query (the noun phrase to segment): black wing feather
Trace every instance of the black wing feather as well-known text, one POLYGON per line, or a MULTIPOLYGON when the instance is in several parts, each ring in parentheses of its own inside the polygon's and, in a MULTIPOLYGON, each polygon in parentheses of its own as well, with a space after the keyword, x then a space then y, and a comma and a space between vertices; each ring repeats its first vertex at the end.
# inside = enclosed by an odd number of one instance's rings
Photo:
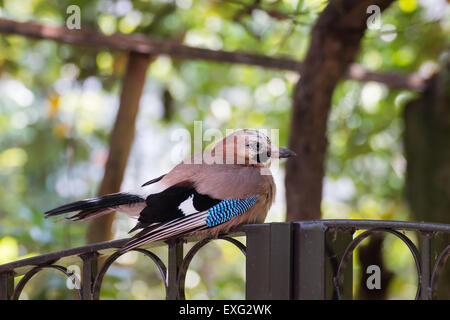
POLYGON ((197 192, 192 182, 184 182, 171 187, 159 193, 149 195, 146 199, 147 206, 141 211, 138 224, 132 231, 154 223, 162 223, 177 219, 185 216, 183 212, 179 208, 180 204, 186 200, 191 196, 193 196, 193 208, 199 212, 207 210, 221 201, 221 199, 216 199, 204 194, 197 192))
POLYGON ((162 175, 161 176, 148 181, 141 186, 142 187, 155 183, 161 180, 166 174, 162 175))
POLYGON ((98 197, 78 201, 71 203, 67 204, 45 212, 45 217, 48 217, 81 210, 91 213, 97 210, 100 210, 105 208, 128 204, 139 203, 145 200, 140 196, 127 193, 116 193, 98 197))

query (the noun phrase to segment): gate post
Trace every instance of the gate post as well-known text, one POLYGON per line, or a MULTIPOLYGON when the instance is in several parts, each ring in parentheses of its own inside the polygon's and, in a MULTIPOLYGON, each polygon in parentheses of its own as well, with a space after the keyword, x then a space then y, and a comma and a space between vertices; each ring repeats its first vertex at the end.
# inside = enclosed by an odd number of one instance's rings
POLYGON ((245 230, 247 238, 246 242, 247 246, 246 255, 246 299, 255 300, 274 300, 281 299, 286 300, 291 299, 292 275, 292 223, 269 223, 271 224, 253 225, 246 226, 245 230))

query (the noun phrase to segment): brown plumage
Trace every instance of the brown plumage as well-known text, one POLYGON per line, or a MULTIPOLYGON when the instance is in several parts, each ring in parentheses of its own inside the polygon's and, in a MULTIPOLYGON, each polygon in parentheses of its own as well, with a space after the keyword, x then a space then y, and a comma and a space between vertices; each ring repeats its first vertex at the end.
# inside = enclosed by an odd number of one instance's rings
POLYGON ((225 233, 235 226, 248 223, 263 223, 275 197, 276 187, 272 175, 261 175, 261 167, 255 166, 218 164, 210 165, 181 164, 174 169, 173 174, 165 176, 168 178, 162 181, 172 185, 180 178, 195 181, 194 185, 197 191, 202 194, 207 194, 216 199, 242 199, 247 198, 253 195, 259 195, 258 199, 254 205, 244 214, 238 216, 218 226, 204 230, 195 232, 195 235, 209 235, 215 237, 220 233, 225 233), (188 173, 189 176, 184 175, 188 173))
POLYGON ((123 193, 79 201, 48 211, 46 216, 51 216, 74 211, 80 211, 79 213, 66 219, 75 220, 84 220, 117 210, 122 211, 131 216, 138 217, 139 223, 131 230, 143 229, 134 236, 123 249, 128 250, 150 241, 155 241, 185 234, 215 237, 219 234, 227 232, 235 226, 248 223, 263 223, 274 199, 276 188, 269 169, 271 158, 281 158, 295 155, 292 151, 272 145, 269 138, 255 130, 240 130, 230 135, 215 145, 213 149, 189 157, 166 174, 144 184, 141 195, 134 193, 123 193))

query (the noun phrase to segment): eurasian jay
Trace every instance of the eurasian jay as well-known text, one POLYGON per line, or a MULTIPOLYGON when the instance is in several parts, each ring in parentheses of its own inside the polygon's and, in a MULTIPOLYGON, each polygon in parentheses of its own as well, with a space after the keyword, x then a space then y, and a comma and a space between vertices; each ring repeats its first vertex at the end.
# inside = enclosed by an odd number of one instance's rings
POLYGON ((275 184, 269 170, 271 158, 285 158, 296 155, 291 150, 274 146, 266 135, 256 130, 247 130, 235 131, 216 144, 213 149, 189 157, 166 174, 144 183, 140 192, 130 193, 122 192, 70 203, 46 212, 46 217, 79 211, 78 213, 64 219, 75 221, 81 221, 101 216, 116 211, 122 212, 138 219, 138 223, 130 232, 141 229, 121 250, 130 250, 151 241, 161 240, 188 234, 215 237, 238 225, 252 223, 263 223, 275 196, 275 184))

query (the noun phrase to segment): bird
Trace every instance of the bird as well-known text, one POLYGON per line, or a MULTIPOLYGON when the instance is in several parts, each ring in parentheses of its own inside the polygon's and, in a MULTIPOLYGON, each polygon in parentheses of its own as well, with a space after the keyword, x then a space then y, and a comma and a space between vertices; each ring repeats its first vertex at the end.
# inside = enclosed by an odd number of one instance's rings
POLYGON ((138 220, 137 225, 128 232, 140 231, 125 243, 121 250, 128 251, 150 242, 188 235, 216 238, 221 234, 227 233, 233 228, 242 224, 263 223, 275 197, 276 187, 270 169, 272 159, 286 158, 297 155, 293 151, 274 145, 269 138, 259 130, 251 129, 242 129, 235 131, 216 143, 212 149, 189 156, 167 173, 144 183, 139 191, 115 193, 70 203, 45 212, 45 218, 76 212, 74 215, 62 218, 71 221, 85 221, 118 211, 138 220))

